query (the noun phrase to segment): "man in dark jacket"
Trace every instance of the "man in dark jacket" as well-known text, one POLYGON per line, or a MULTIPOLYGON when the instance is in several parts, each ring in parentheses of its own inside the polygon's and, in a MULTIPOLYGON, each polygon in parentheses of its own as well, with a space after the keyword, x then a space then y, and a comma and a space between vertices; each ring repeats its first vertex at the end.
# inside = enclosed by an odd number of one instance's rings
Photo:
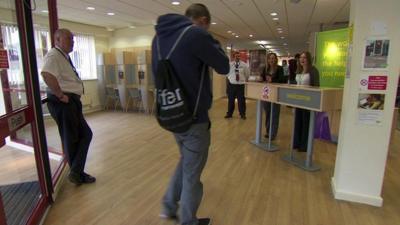
MULTIPOLYGON (((210 25, 211 17, 207 7, 201 4, 193 4, 186 11, 185 16, 174 14, 163 15, 158 18, 156 29, 156 36, 153 41, 152 48, 152 60, 153 72, 157 71, 158 62, 157 43, 156 38, 158 38, 161 56, 164 59, 179 36, 186 27, 192 26, 184 35, 172 54, 169 59, 175 70, 177 76, 181 82, 188 100, 189 107, 193 112, 195 107, 199 88, 203 65, 213 67, 220 74, 227 74, 229 71, 229 60, 219 44, 207 31, 210 25)), ((196 214, 202 198, 203 193, 203 189, 200 177, 207 160, 210 141, 210 123, 208 112, 212 103, 212 97, 210 79, 207 69, 204 77, 204 81, 197 110, 195 122, 188 131, 181 133, 173 133, 180 149, 181 157, 167 190, 163 198, 163 208, 160 217, 168 219, 177 219, 178 203, 180 203, 181 213, 179 221, 182 225, 207 225, 211 224, 210 218, 197 219, 196 214)))

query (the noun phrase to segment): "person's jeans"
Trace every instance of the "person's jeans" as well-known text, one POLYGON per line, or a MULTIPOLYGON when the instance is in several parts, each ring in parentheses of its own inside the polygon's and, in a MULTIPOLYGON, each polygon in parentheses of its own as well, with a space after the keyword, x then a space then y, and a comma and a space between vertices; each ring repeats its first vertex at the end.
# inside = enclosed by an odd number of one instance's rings
POLYGON ((180 223, 184 225, 197 225, 198 221, 196 215, 199 206, 203 195, 203 186, 200 180, 201 174, 206 163, 208 155, 208 151, 210 143, 210 123, 193 124, 188 131, 182 133, 174 133, 175 138, 180 150, 180 159, 163 199, 163 213, 170 216, 177 214, 178 206, 178 201, 180 204, 180 223))

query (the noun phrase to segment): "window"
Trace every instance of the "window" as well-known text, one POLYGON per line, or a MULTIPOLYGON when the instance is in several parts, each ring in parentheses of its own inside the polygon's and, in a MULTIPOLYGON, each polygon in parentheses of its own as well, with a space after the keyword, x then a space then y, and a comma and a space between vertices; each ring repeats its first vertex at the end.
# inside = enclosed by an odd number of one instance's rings
MULTIPOLYGON (((96 65, 95 46, 94 37, 89 35, 79 34, 74 34, 74 51, 70 55, 73 62, 82 80, 93 79, 97 79, 96 65)), ((8 74, 10 85, 20 85, 24 83, 21 53, 18 32, 18 27, 14 25, 2 24, 1 26, 5 49, 7 49, 9 57, 10 67, 8 74)), ((43 59, 46 54, 51 48, 50 35, 48 29, 35 27, 34 32, 34 37, 35 41, 38 72, 40 74, 43 63, 43 59)), ((45 86, 41 76, 39 76, 40 84, 42 90, 45 86)))
POLYGON ((95 45, 94 37, 87 35, 74 33, 74 51, 70 55, 71 59, 73 62, 82 80, 95 79, 97 78, 96 66, 95 45))

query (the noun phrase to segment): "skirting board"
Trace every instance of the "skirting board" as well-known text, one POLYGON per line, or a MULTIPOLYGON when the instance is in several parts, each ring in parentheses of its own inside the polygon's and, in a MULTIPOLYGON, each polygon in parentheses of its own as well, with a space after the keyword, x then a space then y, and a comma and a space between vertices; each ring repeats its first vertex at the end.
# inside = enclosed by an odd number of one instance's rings
POLYGON ((335 181, 334 177, 332 177, 331 182, 331 186, 333 194, 335 198, 335 199, 348 201, 366 204, 374 206, 381 207, 383 203, 383 199, 380 197, 364 195, 355 193, 338 190, 337 189, 335 185, 335 181))

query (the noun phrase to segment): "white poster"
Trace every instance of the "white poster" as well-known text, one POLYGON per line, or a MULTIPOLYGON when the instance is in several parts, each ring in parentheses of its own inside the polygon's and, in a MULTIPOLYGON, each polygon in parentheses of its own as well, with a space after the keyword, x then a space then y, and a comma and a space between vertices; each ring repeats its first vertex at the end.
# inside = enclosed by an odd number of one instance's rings
POLYGON ((383 114, 385 99, 385 95, 383 94, 360 93, 358 99, 358 123, 360 124, 373 125, 380 125, 383 121, 383 114))
POLYGON ((385 70, 388 68, 388 58, 390 43, 390 41, 386 39, 368 39, 366 41, 363 58, 363 69, 385 70))

